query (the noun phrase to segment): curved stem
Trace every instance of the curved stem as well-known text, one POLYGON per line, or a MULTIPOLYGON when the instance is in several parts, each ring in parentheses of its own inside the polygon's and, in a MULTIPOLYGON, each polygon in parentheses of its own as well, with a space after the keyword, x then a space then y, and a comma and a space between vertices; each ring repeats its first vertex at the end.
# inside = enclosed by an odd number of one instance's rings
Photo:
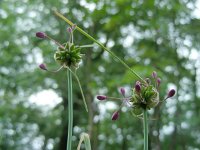
POLYGON ((68 69, 67 72, 67 79, 68 83, 67 81, 68 87, 68 130, 67 145, 67 150, 71 150, 72 144, 72 139, 73 123, 73 102, 72 87, 72 75, 70 71, 68 69))
POLYGON ((83 91, 81 85, 80 81, 77 75, 76 76, 76 72, 75 74, 69 67, 66 68, 73 74, 77 81, 79 86, 80 90, 83 100, 84 105, 87 112, 88 112, 87 104, 85 99, 83 91))
MULTIPOLYGON (((83 30, 76 25, 76 26, 75 30, 76 29, 92 41, 99 45, 100 47, 109 53, 112 57, 116 59, 129 70, 130 70, 131 73, 145 83, 147 82, 141 77, 133 70, 121 59, 117 56, 109 49, 106 47, 101 43, 95 39, 83 30)), ((75 24, 73 23, 61 14, 59 12, 55 11, 55 14, 62 19, 68 23, 69 25, 74 26, 75 24)))
POLYGON ((144 135, 144 150, 148 150, 148 120, 147 111, 145 108, 143 111, 143 121, 144 135))

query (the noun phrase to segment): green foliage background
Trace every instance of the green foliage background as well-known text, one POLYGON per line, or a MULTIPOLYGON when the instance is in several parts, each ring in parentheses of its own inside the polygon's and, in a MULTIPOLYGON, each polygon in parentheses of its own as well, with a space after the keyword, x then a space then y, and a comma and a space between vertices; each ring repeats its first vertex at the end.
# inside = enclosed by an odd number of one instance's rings
MULTIPOLYGON (((33 0, 0 0, 0 104, 0 149, 5 150, 64 150, 66 145, 67 127, 67 99, 66 70, 55 74, 49 74, 38 69, 38 65, 44 61, 51 68, 55 68, 59 65, 54 62, 53 57, 56 47, 52 42, 35 38, 35 34, 38 30, 44 32, 62 43, 66 41, 68 37, 66 32, 67 24, 54 15, 52 9, 57 9, 71 20, 109 48, 144 78, 150 76, 153 70, 157 71, 162 80, 161 91, 161 98, 165 96, 169 87, 175 87, 177 91, 176 96, 163 105, 150 112, 150 131, 149 135, 150 145, 149 150, 196 150, 200 149, 200 107, 199 80, 200 56, 199 52, 200 44, 200 19, 193 14, 197 4, 195 0, 151 0, 147 1, 141 0, 75 0, 71 1, 65 0, 33 0), (29 102, 30 96, 49 89, 55 91, 62 100, 54 108, 50 108, 29 102)), ((74 105, 75 111, 73 149, 77 148, 80 132, 87 132, 91 135, 92 150, 141 150, 143 145, 142 121, 131 116, 130 112, 124 107, 119 120, 115 122, 111 121, 111 116, 115 109, 110 109, 113 104, 117 108, 121 102, 99 102, 95 99, 95 95, 102 94, 113 96, 120 96, 118 88, 124 86, 130 89, 137 79, 132 76, 121 64, 115 61, 104 51, 98 47, 84 49, 85 57, 77 73, 80 78, 89 108, 89 113, 85 112, 80 92, 77 84, 74 79, 74 105)), ((78 32, 75 32, 75 43, 80 45, 92 43, 78 32)), ((127 95, 132 94, 127 91, 127 95)))

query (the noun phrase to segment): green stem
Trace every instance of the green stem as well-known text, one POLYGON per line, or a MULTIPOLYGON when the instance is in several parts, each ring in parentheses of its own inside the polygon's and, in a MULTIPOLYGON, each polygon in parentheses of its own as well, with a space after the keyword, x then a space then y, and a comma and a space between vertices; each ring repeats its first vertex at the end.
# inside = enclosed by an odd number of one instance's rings
POLYGON ((148 122, 147 115, 147 111, 145 108, 143 111, 143 121, 144 135, 144 150, 148 150, 148 122))
MULTIPOLYGON (((124 61, 114 54, 111 50, 106 47, 101 43, 95 39, 83 30, 76 25, 76 29, 81 33, 84 35, 92 41, 99 45, 100 47, 109 53, 112 57, 116 59, 122 64, 129 70, 130 70, 132 74, 136 76, 138 78, 145 83, 146 83, 146 81, 140 77, 137 73, 128 66, 124 61)), ((59 12, 55 11, 55 14, 62 19, 68 23, 69 25, 74 26, 75 24, 71 22, 71 21, 66 18, 61 14, 59 12)))
POLYGON ((73 123, 73 102, 72 87, 72 75, 70 71, 68 69, 67 72, 67 79, 68 83, 67 81, 68 87, 68 131, 67 146, 67 150, 71 150, 72 144, 72 139, 73 123))
POLYGON ((78 46, 81 48, 90 48, 95 46, 92 44, 88 45, 84 45, 78 46))
POLYGON ((77 75, 76 76, 76 72, 75 74, 71 69, 67 67, 68 70, 73 74, 77 81, 79 86, 80 90, 83 100, 84 105, 87 112, 88 112, 87 104, 85 99, 81 85, 80 81, 77 75))

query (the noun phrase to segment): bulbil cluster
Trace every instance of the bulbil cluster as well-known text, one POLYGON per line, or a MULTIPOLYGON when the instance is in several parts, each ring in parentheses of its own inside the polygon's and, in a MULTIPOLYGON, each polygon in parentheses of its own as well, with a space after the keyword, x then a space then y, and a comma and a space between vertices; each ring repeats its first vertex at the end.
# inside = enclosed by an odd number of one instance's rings
POLYGON ((140 83, 138 80, 135 85, 135 88, 131 89, 133 90, 133 93, 130 99, 131 104, 132 102, 133 109, 134 110, 132 110, 135 115, 141 115, 143 113, 143 109, 149 109, 153 108, 158 105, 159 101, 159 93, 157 89, 152 85, 147 83, 140 83))
POLYGON ((161 80, 158 76, 157 78, 157 73, 154 71, 152 74, 153 83, 148 77, 144 82, 137 81, 132 89, 132 95, 129 97, 125 97, 125 89, 123 88, 120 89, 120 93, 122 94, 123 98, 117 98, 109 97, 102 95, 98 95, 97 98, 99 100, 105 100, 110 99, 121 100, 122 102, 122 103, 119 109, 113 113, 112 118, 112 120, 117 120, 119 116, 120 111, 122 106, 126 105, 127 106, 131 109, 132 113, 137 116, 137 117, 142 116, 143 110, 149 110, 152 108, 156 107, 159 103, 164 101, 169 98, 174 96, 175 94, 175 90, 173 89, 170 90, 164 100, 160 100, 159 93, 159 88, 161 81, 161 80))
POLYGON ((72 43, 68 42, 63 44, 63 47, 58 47, 57 51, 55 52, 54 57, 55 61, 57 62, 64 67, 73 67, 78 68, 80 62, 82 58, 82 54, 80 52, 81 48, 78 46, 76 46, 72 43))
MULTIPOLYGON (((76 26, 72 26, 74 27, 69 27, 67 30, 70 35, 69 40, 69 41, 63 44, 61 44, 47 35, 46 33, 42 32, 37 32, 35 36, 41 39, 48 39, 52 41, 57 45, 58 45, 57 51, 55 52, 54 57, 55 61, 59 63, 61 66, 58 70, 54 71, 50 71, 51 72, 56 72, 63 68, 70 68, 75 67, 73 68, 78 68, 82 58, 83 54, 81 54, 81 48, 80 46, 76 46, 73 42, 73 31, 75 30, 76 26)), ((39 67, 44 70, 49 71, 45 64, 40 64, 39 67)))

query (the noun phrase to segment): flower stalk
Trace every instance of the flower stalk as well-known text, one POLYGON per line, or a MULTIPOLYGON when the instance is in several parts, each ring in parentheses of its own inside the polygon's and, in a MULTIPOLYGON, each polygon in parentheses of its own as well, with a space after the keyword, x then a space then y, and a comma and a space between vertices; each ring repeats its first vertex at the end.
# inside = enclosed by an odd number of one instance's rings
POLYGON ((67 149, 65 150, 71 150, 72 144, 72 139, 73 123, 73 102, 72 87, 72 72, 71 74, 70 70, 67 70, 67 79, 68 83, 67 81, 68 93, 68 130, 67 145, 67 149))
POLYGON ((143 128, 144 132, 144 150, 148 150, 148 121, 147 110, 145 109, 143 109, 143 126, 144 130, 143 128))

